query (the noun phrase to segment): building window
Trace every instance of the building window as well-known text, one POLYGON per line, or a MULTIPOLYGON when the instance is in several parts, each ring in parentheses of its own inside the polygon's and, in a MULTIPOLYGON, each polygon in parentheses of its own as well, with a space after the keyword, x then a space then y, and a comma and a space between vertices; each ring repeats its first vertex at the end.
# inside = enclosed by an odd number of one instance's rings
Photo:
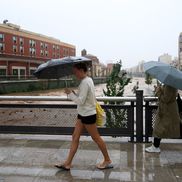
POLYGON ((20 45, 23 45, 24 44, 24 40, 21 36, 19 39, 20 45))
POLYGON ((31 56, 35 56, 36 55, 36 51, 35 48, 29 48, 29 52, 31 56))
POLYGON ((40 55, 43 56, 44 56, 44 51, 42 50, 40 50, 40 55))
POLYGON ((35 70, 31 70, 30 68, 30 75, 34 75, 32 74, 36 71, 35 70))
POLYGON ((20 46, 20 54, 24 54, 24 47, 22 46, 20 46))
POLYGON ((69 50, 67 48, 63 48, 63 54, 64 56, 68 56, 69 54, 69 50))
POLYGON ((36 41, 33 41, 33 47, 37 46, 36 45, 36 41))
POLYGON ((41 41, 40 46, 43 50, 44 46, 44 43, 42 42, 41 41))
POLYGON ((20 69, 20 76, 25 76, 25 69, 20 69))
POLYGON ((16 53, 17 53, 17 46, 15 45, 13 45, 13 52, 16 53))
POLYGON ((3 52, 5 50, 4 47, 4 43, 0 43, 0 52, 3 52))
POLYGON ((33 47, 37 46, 36 45, 36 41, 33 40, 33 47))
POLYGON ((29 75, 33 75, 33 74, 36 70, 38 68, 34 67, 30 67, 29 73, 31 74, 29 75))
POLYGON ((56 46, 54 44, 53 46, 53 50, 55 50, 56 46))
POLYGON ((4 34, 0 33, 0 41, 2 41, 3 43, 4 39, 4 34))
POLYGON ((6 75, 7 69, 3 67, 0 67, 0 73, 1 77, 2 75, 6 75))
POLYGON ((24 78, 26 75, 26 68, 24 67, 19 67, 13 66, 12 69, 12 74, 20 79, 20 78, 24 78))
POLYGON ((11 38, 13 39, 13 43, 16 44, 17 42, 17 38, 18 37, 14 36, 11 38))
POLYGON ((34 40, 29 40, 29 43, 30 47, 36 47, 36 41, 34 40))
POLYGON ((18 75, 18 69, 13 69, 13 75, 18 75))
POLYGON ((48 49, 48 45, 49 44, 45 43, 45 49, 48 49))
POLYGON ((48 51, 45 51, 45 55, 47 58, 48 54, 48 51))

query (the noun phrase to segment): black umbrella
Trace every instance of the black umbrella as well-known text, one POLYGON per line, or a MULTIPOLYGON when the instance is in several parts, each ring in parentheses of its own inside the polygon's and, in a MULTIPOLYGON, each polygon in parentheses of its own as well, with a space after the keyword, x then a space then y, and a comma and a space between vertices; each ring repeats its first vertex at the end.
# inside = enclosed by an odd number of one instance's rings
POLYGON ((41 79, 58 79, 62 77, 63 77, 74 74, 73 73, 73 65, 80 62, 84 62, 90 66, 91 66, 91 60, 85 57, 79 57, 69 56, 71 57, 66 57, 59 59, 54 59, 50 60, 45 63, 41 64, 33 74, 38 78, 41 79))

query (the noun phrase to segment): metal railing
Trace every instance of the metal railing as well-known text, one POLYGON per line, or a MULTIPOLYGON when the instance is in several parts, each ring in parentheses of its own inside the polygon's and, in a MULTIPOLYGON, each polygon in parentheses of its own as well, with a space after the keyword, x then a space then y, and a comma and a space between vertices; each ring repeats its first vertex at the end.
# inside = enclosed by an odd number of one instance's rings
MULTIPOLYGON (((76 105, 71 102, 67 97, 51 96, 0 96, 0 133, 13 133, 46 134, 55 134, 68 135, 72 134, 74 128, 75 122, 77 116, 76 105)), ((137 89, 136 97, 97 97, 97 101, 101 102, 101 104, 106 113, 107 118, 107 122, 105 127, 99 127, 98 129, 101 135, 106 136, 123 136, 130 137, 130 141, 143 142, 149 142, 149 139, 152 135, 153 125, 155 121, 156 112, 157 108, 157 97, 143 97, 143 91, 137 89), (122 123, 117 124, 118 121, 122 123), (112 123, 115 122, 115 125, 112 123)), ((88 133, 84 132, 83 135, 88 135, 88 133)))
MULTIPOLYGON (((0 133, 21 133, 25 134, 29 133, 34 134, 57 134, 68 135, 72 134, 74 128, 75 122, 74 122, 77 115, 76 109, 76 105, 71 102, 67 97, 51 96, 0 96, 1 103, 0 106, 0 133), (17 101, 21 101, 18 104, 17 101)), ((116 115, 116 113, 124 113, 124 118, 125 118, 123 126, 111 128, 107 127, 100 127, 98 128, 101 135, 108 136, 129 136, 131 141, 134 141, 135 134, 134 129, 134 102, 136 102, 136 97, 97 97, 97 99, 101 104, 107 115, 108 113, 112 114, 112 119, 107 122, 111 122, 116 117, 118 122, 120 115, 116 115), (115 104, 103 104, 109 101, 115 104), (123 104, 116 104, 121 103, 123 104)), ((85 131, 83 134, 88 135, 85 131)))

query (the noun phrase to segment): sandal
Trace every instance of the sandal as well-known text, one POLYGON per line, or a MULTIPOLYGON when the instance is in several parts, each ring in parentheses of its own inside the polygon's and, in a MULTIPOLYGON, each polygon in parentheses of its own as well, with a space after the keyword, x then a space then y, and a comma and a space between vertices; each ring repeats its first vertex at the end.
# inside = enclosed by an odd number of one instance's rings
POLYGON ((112 164, 107 164, 104 166, 99 166, 98 164, 97 168, 101 170, 108 169, 110 169, 114 167, 112 164))
POLYGON ((70 168, 66 168, 64 165, 60 164, 55 164, 54 166, 65 171, 70 171, 70 168))

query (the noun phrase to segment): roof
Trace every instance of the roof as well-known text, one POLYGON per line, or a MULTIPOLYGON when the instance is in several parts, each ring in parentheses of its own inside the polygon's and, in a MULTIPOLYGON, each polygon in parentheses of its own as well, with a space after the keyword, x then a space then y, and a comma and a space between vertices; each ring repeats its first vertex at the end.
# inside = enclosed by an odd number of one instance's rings
POLYGON ((41 34, 29 31, 23 29, 22 30, 20 26, 15 24, 9 23, 2 23, 4 24, 0 24, 0 31, 14 34, 21 36, 27 37, 29 38, 36 39, 42 41, 58 44, 64 46, 68 46, 66 47, 74 48, 75 50, 75 46, 74 45, 63 42, 60 41, 60 40, 53 37, 48 36, 41 34))

